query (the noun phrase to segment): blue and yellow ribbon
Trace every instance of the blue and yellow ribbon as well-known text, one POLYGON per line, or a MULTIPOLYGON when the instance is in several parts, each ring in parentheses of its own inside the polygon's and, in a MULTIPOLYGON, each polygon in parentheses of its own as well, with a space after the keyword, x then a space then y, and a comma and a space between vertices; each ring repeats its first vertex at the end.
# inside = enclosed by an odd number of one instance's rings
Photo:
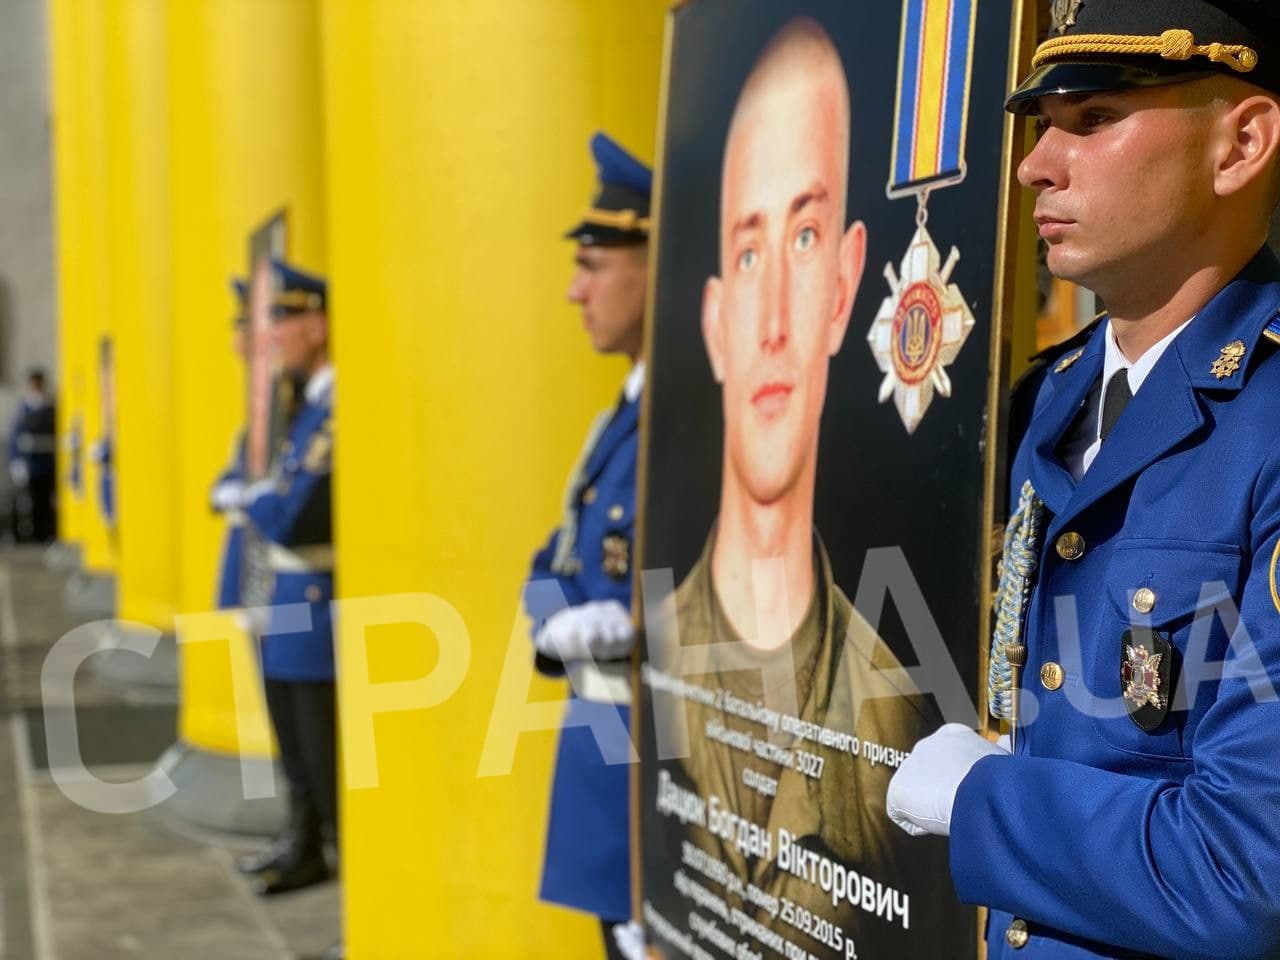
POLYGON ((888 191, 890 198, 925 191, 962 182, 965 174, 964 156, 977 0, 904 0, 891 175, 888 191))

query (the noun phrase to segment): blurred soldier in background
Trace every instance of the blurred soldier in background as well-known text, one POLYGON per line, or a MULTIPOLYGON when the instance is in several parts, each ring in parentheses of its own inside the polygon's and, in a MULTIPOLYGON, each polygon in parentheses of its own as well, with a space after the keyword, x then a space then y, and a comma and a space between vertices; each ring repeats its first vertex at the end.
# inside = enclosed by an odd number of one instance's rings
MULTIPOLYGON (((235 439, 231 459, 216 481, 211 494, 211 509, 225 517, 227 532, 222 553, 217 591, 217 604, 219 609, 233 609, 241 606, 245 515, 240 507, 246 483, 245 438, 242 430, 235 439)), ((234 318, 233 348, 237 357, 248 363, 247 312, 248 282, 238 279, 232 279, 232 288, 237 300, 238 308, 234 318)))
POLYGON ((334 584, 331 512, 332 413, 334 372, 330 363, 326 282, 277 261, 277 292, 273 307, 273 346, 284 373, 302 384, 302 400, 293 409, 281 455, 267 477, 245 489, 238 503, 256 534, 266 542, 271 580, 270 611, 261 627, 261 658, 267 703, 289 789, 289 823, 280 839, 263 853, 240 861, 241 870, 253 876, 256 892, 264 896, 283 893, 326 881, 331 875, 325 844, 336 843, 337 803, 334 655, 329 605, 334 584), (301 623, 295 610, 304 604, 301 623))
POLYGON ((19 542, 50 542, 56 534, 55 495, 55 407, 46 390, 44 370, 33 368, 28 374, 25 388, 11 428, 9 442, 9 469, 13 487, 14 537, 19 542))
POLYGON ((558 749, 541 891, 544 900, 596 914, 602 921, 606 954, 618 958, 614 927, 624 928, 630 914, 628 741, 598 745, 595 731, 629 729, 630 656, 634 635, 630 609, 639 402, 645 374, 641 359, 646 292, 651 171, 605 135, 597 134, 591 144, 601 185, 592 207, 566 236, 577 241, 576 270, 567 297, 580 307, 592 345, 601 354, 623 354, 633 363, 617 405, 597 418, 568 486, 563 522, 534 558, 524 601, 533 623, 537 667, 546 674, 567 675, 573 688, 558 749))
POLYGON ((100 513, 107 527, 113 531, 116 524, 113 469, 114 403, 114 376, 112 340, 104 335, 99 342, 99 385, 101 409, 102 434, 91 448, 90 459, 99 466, 99 505, 100 513))

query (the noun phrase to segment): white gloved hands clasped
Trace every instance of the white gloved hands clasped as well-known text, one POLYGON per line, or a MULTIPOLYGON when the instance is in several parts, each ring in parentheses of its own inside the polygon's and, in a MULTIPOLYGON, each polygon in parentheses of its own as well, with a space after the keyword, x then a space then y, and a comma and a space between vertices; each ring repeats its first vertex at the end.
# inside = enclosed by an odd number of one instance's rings
POLYGON ((550 617, 535 636, 535 648, 545 656, 564 662, 589 659, 596 660, 609 660, 621 658, 628 654, 634 642, 635 633, 630 614, 626 608, 616 600, 590 602, 563 609, 550 617))
POLYGON ((223 513, 238 509, 243 505, 246 486, 244 482, 237 480, 229 480, 217 485, 211 493, 211 505, 214 512, 223 513))
POLYGON ((1007 738, 995 745, 964 724, 949 723, 919 742, 891 779, 887 792, 886 805, 890 819, 909 834, 919 836, 929 834, 949 837, 953 806, 960 784, 978 760, 990 755, 1009 756, 1007 738))

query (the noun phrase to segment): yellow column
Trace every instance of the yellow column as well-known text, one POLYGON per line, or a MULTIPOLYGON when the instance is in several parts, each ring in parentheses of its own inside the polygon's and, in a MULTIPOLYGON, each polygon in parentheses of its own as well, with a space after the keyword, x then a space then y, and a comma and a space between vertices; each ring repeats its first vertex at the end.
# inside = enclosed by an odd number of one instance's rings
MULTIPOLYGON (((366 698, 353 694, 350 671, 365 671, 375 685, 411 681, 470 645, 470 666, 459 692, 432 709, 407 709, 375 718, 377 785, 344 792, 343 871, 350 953, 357 960, 412 956, 517 958, 546 956, 588 957, 599 952, 599 927, 591 918, 536 903, 555 733, 523 736, 510 773, 480 780, 477 770, 509 641, 516 628, 519 588, 532 553, 558 521, 563 485, 593 415, 616 399, 626 368, 592 355, 576 311, 564 301, 574 248, 560 236, 585 209, 595 179, 586 144, 594 129, 605 128, 646 158, 653 158, 665 0, 620 4, 586 0, 481 0, 460 4, 367 0, 325 0, 324 36, 331 254, 337 364, 336 484, 339 594, 348 598, 404 592, 434 593, 458 612, 465 628, 437 638, 419 625, 369 629, 367 666, 351 616, 342 635, 344 728, 363 723, 378 690, 366 698)), ((371 762, 365 740, 346 739, 348 777, 371 762)), ((559 697, 564 686, 536 682, 531 697, 559 697)))
POLYGON ((172 335, 168 129, 169 102, 165 70, 165 0, 115 0, 105 6, 105 92, 109 122, 107 132, 108 313, 113 333, 115 432, 113 455, 118 537, 117 616, 172 632, 176 603, 176 550, 172 335))
MULTIPOLYGON (((177 515, 181 537, 177 571, 180 608, 185 612, 207 611, 212 605, 225 525, 209 508, 209 492, 216 475, 224 468, 244 420, 246 407, 244 370, 232 351, 230 277, 247 273, 249 234, 278 209, 287 209, 290 256, 302 265, 322 272, 325 267, 322 113, 320 102, 318 0, 169 0, 171 100, 182 107, 172 115, 175 408, 178 427, 177 515)), ((255 659, 249 639, 228 621, 212 631, 224 642, 185 643, 181 649, 181 738, 189 745, 214 753, 266 756, 271 748, 266 716, 255 690, 240 688, 241 732, 238 736, 231 656, 254 672, 255 659)))
POLYGON ((89 462, 89 446, 97 437, 100 424, 96 367, 97 341, 106 328, 107 243, 105 229, 105 158, 106 108, 103 87, 103 8, 101 0, 55 0, 50 6, 53 107, 53 168, 55 183, 59 354, 58 399, 59 473, 59 532, 62 539, 84 545, 83 565, 92 572, 107 573, 113 565, 109 534, 96 505, 98 472, 89 462), (72 430, 78 425, 80 449, 81 491, 78 496, 70 485, 68 456, 71 452, 72 430))

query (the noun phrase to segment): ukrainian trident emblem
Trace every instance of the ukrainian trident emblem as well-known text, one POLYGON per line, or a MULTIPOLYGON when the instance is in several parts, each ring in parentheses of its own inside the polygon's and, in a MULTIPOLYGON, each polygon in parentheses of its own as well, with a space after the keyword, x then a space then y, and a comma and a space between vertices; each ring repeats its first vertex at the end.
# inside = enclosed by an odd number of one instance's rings
MULTIPOLYGON (((905 0, 891 175, 886 194, 891 198, 917 196, 916 230, 897 272, 891 263, 883 271, 890 289, 866 338, 884 376, 878 393, 881 404, 892 398, 908 434, 914 433, 937 393, 949 398, 953 389, 945 368, 954 361, 976 322, 958 286, 949 280, 961 254, 953 245, 945 262, 927 229, 929 194, 965 180, 964 154, 976 4, 975 0, 941 0, 947 16, 925 15, 926 0, 905 0)), ((931 9, 939 0, 928 0, 931 9)))

